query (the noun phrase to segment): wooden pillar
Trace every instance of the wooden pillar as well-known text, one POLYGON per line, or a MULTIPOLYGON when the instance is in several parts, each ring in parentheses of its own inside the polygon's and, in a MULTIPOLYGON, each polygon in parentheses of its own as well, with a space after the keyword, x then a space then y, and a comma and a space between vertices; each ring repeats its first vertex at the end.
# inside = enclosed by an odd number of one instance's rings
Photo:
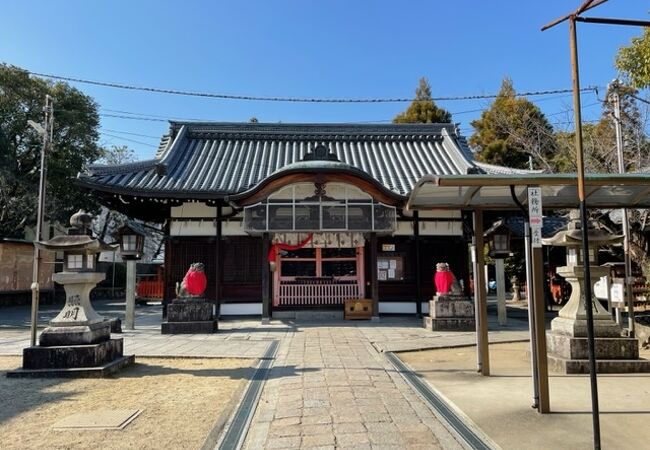
POLYGON ((421 305, 422 301, 421 274, 420 235, 419 230, 419 212, 414 210, 413 215, 414 220, 413 223, 415 252, 415 264, 414 264, 416 288, 416 313, 417 317, 422 317, 421 305))
POLYGON ((487 304, 487 295, 485 281, 484 269, 485 263, 484 259, 483 214, 482 210, 475 210, 474 215, 475 257, 476 262, 475 267, 475 303, 477 323, 477 351, 479 354, 480 373, 485 376, 490 376, 490 371, 488 337, 487 304))
POLYGON ((165 251, 164 257, 163 290, 162 315, 163 320, 167 317, 167 306, 170 300, 168 293, 168 287, 171 283, 172 254, 173 254, 170 232, 170 220, 168 220, 164 227, 164 234, 165 243, 164 241, 165 251))
POLYGON ((532 270, 533 276, 532 287, 533 285, 532 300, 533 304, 531 306, 529 295, 529 308, 533 306, 535 310, 534 321, 535 319, 534 330, 530 331, 535 333, 536 339, 535 339, 537 363, 538 394, 539 398, 538 405, 538 411, 541 413, 550 413, 550 407, 548 369, 546 341, 544 286, 545 280, 543 262, 542 248, 538 248, 532 247, 532 270))
POLYGON ((498 319, 499 325, 507 325, 507 319, 505 280, 504 258, 495 258, 495 266, 497 290, 497 299, 498 319))
POLYGON ((223 258, 222 253, 222 223, 221 219, 222 213, 222 207, 217 205, 216 225, 215 223, 216 231, 216 236, 215 251, 216 255, 215 262, 215 300, 217 312, 216 316, 219 318, 221 309, 221 276, 222 270, 221 270, 223 258))
POLYGON ((269 233, 263 233, 262 240, 262 253, 263 257, 262 272, 262 323, 268 323, 270 318, 270 275, 269 264, 267 260, 267 256, 270 248, 270 238, 269 233))
POLYGON ((372 320, 379 320, 379 306, 378 283, 378 270, 377 266, 378 252, 378 242, 376 233, 372 232, 370 235, 370 262, 371 296, 373 303, 373 315, 372 320))

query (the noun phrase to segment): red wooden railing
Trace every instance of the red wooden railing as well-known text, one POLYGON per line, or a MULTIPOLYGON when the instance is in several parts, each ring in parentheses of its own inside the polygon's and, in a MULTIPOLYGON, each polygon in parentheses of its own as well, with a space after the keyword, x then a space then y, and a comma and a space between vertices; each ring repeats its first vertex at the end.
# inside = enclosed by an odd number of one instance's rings
POLYGON ((142 280, 138 282, 136 290, 137 297, 141 298, 156 299, 163 299, 164 284, 164 280, 142 280))

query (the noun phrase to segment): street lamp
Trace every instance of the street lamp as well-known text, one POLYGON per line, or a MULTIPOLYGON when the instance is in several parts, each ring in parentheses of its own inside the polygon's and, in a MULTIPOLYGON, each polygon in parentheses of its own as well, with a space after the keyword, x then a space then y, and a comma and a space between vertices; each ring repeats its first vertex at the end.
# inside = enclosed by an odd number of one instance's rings
POLYGON ((490 229, 486 231, 486 234, 489 252, 489 256, 493 258, 505 258, 509 256, 511 251, 510 246, 510 231, 504 224, 503 220, 500 220, 490 229))
POLYGON ((118 230, 120 246, 120 252, 122 259, 126 260, 127 273, 126 284, 126 299, 125 328, 133 331, 135 322, 135 293, 136 271, 136 264, 143 256, 145 233, 143 229, 135 223, 129 222, 118 230))

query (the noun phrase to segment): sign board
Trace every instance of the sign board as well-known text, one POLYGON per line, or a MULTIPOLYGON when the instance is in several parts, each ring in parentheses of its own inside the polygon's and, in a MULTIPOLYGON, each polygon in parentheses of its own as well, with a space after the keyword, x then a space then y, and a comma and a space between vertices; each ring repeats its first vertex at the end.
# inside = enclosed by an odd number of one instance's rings
POLYGON ((395 244, 382 244, 382 252, 394 252, 395 250, 395 244))
POLYGON ((379 256, 377 260, 378 280, 380 281, 403 280, 404 274, 404 265, 402 256, 395 255, 397 256, 379 256))
POLYGON ((531 231, 531 246, 534 248, 542 248, 542 227, 543 223, 542 208, 542 193, 540 187, 528 187, 529 222, 531 231))
POLYGON ((622 283, 613 283, 611 286, 610 290, 611 296, 611 302, 615 304, 624 304, 624 291, 623 287, 624 287, 622 283))

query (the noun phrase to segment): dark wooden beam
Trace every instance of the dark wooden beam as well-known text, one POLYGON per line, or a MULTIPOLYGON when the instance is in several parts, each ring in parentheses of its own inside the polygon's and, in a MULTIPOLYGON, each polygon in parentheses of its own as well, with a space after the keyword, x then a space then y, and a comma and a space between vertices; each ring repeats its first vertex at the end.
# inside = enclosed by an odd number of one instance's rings
POLYGON ((262 271, 262 312, 262 321, 267 323, 270 318, 270 274, 269 265, 267 261, 267 257, 270 247, 270 237, 269 233, 263 233, 262 240, 262 254, 263 258, 262 271))
POLYGON ((215 300, 217 307, 217 318, 220 318, 221 298, 221 288, 222 280, 221 276, 222 270, 221 270, 223 258, 222 251, 222 221, 220 220, 222 215, 222 206, 217 206, 216 225, 216 237, 215 250, 216 254, 215 263, 215 300))
POLYGON ((415 262, 414 267, 415 271, 416 293, 416 314, 418 318, 422 316, 421 306, 422 298, 422 291, 421 286, 422 282, 421 271, 420 237, 419 226, 419 211, 413 211, 413 227, 415 251, 414 256, 415 262))
POLYGON ((378 279, 378 270, 377 266, 378 252, 378 245, 377 234, 373 232, 370 235, 370 258, 371 286, 371 296, 373 303, 373 319, 379 319, 379 302, 378 279))

